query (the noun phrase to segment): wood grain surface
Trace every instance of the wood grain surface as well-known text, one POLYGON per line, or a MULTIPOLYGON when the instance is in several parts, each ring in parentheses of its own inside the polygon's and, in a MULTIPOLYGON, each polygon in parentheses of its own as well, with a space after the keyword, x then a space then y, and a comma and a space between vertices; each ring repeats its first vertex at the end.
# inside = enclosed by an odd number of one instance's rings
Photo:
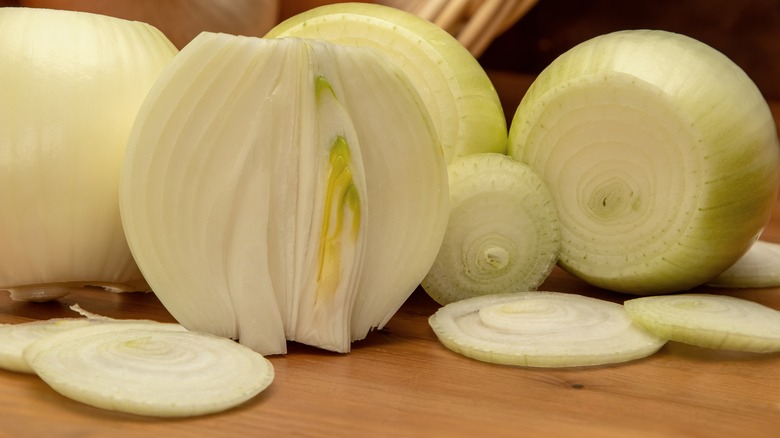
MULTIPOLYGON (((780 356, 708 350, 671 342, 650 358, 619 365, 569 369, 535 369, 494 365, 463 358, 440 346, 426 321, 438 306, 418 289, 383 330, 373 332, 347 355, 335 354, 292 343, 288 355, 271 357, 277 376, 271 387, 250 402, 227 412, 203 417, 172 420, 129 415, 93 408, 58 395, 35 376, 0 371, 0 437, 101 437, 156 436, 166 437, 281 436, 510 437, 522 436, 739 437, 776 437, 780 432, 780 356)), ((13 303, 6 294, 0 294, 0 324, 72 315, 67 306, 76 303, 90 311, 118 318, 146 318, 173 321, 153 294, 116 294, 86 289, 50 303, 13 303)), ((544 285, 544 289, 579 293, 619 301, 631 297, 607 292, 586 285, 557 269, 544 285)), ((780 309, 780 288, 721 291, 780 309)), ((780 243, 780 202, 763 237, 780 243)))

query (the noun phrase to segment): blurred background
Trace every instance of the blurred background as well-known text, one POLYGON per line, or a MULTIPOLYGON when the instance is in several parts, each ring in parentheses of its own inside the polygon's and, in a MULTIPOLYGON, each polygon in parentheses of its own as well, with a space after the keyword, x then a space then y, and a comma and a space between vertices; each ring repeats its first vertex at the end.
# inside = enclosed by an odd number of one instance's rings
MULTIPOLYGON (((621 29, 644 28, 663 29, 683 33, 707 43, 730 57, 750 75, 768 99, 780 101, 780 0, 580 0, 378 0, 377 2, 404 9, 436 22, 460 39, 478 58, 493 80, 510 118, 534 76, 557 56, 578 43, 597 35, 621 29)), ((82 10, 148 22, 163 31, 180 48, 202 30, 261 36, 276 23, 303 10, 333 2, 319 0, 0 0, 0 6, 22 6, 82 10)))

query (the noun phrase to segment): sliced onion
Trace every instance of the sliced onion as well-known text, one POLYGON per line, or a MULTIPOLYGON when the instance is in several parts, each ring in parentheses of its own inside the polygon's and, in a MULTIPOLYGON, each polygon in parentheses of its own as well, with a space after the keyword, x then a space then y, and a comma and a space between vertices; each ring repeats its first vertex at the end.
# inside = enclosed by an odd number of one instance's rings
POLYGON ((707 286, 733 288, 749 288, 780 287, 780 244, 758 240, 750 248, 737 262, 711 281, 707 282, 707 286))
POLYGON ((751 301, 724 295, 687 293, 683 294, 642 297, 629 300, 624 303, 625 308, 638 324, 657 336, 670 340, 708 348, 764 353, 780 351, 780 311, 751 301))
POLYGON ((52 319, 5 325, 0 326, 0 368, 12 371, 26 373, 35 373, 22 356, 24 349, 34 342, 52 334, 93 323, 98 321, 85 318, 58 318, 52 319))
POLYGON ((440 304, 445 304, 474 296, 534 290, 545 280, 555 265, 560 247, 560 232, 555 209, 551 195, 544 183, 531 168, 504 155, 492 153, 470 155, 456 160, 448 166, 450 197, 450 216, 445 237, 434 264, 422 282, 423 289, 440 304))
POLYGON ((446 163, 435 131, 418 93, 396 66, 369 49, 291 38, 263 39, 203 33, 182 50, 154 87, 140 113, 131 138, 120 193, 122 218, 133 254, 157 296, 178 321, 190 329, 233 338, 265 355, 286 352, 285 338, 343 353, 350 350, 350 341, 364 338, 372 328, 383 326, 418 285, 433 262, 447 226, 446 163))
POLYGON ((269 361, 246 347, 227 339, 201 333, 189 332, 177 324, 132 321, 99 324, 70 329, 44 338, 31 344, 24 352, 24 357, 34 372, 56 391, 67 397, 99 408, 149 416, 172 417, 201 415, 226 410, 249 400, 270 385, 274 377, 273 368, 269 361))
POLYGON ((562 231, 561 266, 596 286, 638 295, 684 291, 710 280, 732 265, 747 250, 770 217, 778 182, 778 138, 771 111, 756 86, 739 67, 715 49, 685 36, 663 31, 620 31, 588 40, 559 57, 540 74, 520 104, 511 124, 509 152, 515 159, 527 163, 538 172, 554 194, 562 231))
POLYGON ((534 367, 565 367, 588 366, 624 362, 649 356, 663 346, 665 341, 648 333, 634 324, 620 304, 574 294, 540 291, 479 296, 452 303, 441 308, 429 318, 430 325, 444 346, 462 355, 485 362, 534 367))

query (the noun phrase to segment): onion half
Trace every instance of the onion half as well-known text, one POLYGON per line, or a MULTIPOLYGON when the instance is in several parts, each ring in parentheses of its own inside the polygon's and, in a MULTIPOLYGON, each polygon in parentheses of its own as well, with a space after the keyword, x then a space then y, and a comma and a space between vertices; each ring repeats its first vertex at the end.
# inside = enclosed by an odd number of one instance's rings
POLYGON ((620 31, 591 39, 563 54, 541 73, 519 105, 510 128, 509 154, 535 169, 552 190, 561 224, 562 242, 560 265, 598 287, 636 294, 663 293, 686 290, 714 278, 745 253, 769 219, 778 185, 778 136, 769 108, 756 86, 740 68, 717 50, 686 36, 663 31, 620 31))

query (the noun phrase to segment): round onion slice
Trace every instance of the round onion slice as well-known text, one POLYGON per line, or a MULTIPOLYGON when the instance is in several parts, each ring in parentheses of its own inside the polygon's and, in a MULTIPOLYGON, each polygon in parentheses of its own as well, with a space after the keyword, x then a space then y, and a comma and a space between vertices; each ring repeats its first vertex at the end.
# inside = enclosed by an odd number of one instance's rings
POLYGON ((56 391, 65 396, 96 407, 135 414, 165 417, 193 416, 221 411, 239 405, 262 391, 272 382, 274 375, 272 364, 261 355, 229 339, 201 333, 186 331, 181 325, 152 322, 116 322, 75 328, 37 341, 25 350, 24 356, 33 370, 56 391))
POLYGON ((773 352, 780 351, 780 312, 752 301, 724 295, 690 293, 686 294, 642 297, 626 301, 624 305, 627 311, 636 322, 647 330, 662 338, 708 348, 753 352, 773 352))
POLYGON ((448 348, 467 357, 487 362, 536 367, 566 367, 598 365, 623 362, 652 355, 666 342, 646 332, 633 323, 620 304, 574 294, 540 291, 490 295, 471 298, 446 305, 429 318, 429 322, 440 341, 448 348))

